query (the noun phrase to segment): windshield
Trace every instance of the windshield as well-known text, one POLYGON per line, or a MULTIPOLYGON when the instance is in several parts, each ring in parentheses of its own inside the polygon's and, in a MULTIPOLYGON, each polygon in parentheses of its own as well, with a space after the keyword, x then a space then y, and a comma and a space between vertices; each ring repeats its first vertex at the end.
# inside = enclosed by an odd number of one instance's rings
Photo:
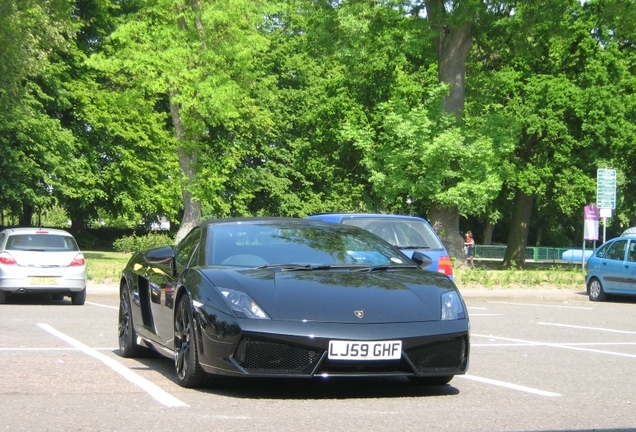
POLYGON ((73 237, 69 236, 56 235, 52 234, 41 234, 21 234, 11 235, 8 239, 6 249, 8 250, 45 251, 62 251, 66 252, 71 251, 78 251, 79 249, 73 237))
POLYGON ((211 225, 208 232, 206 262, 209 265, 263 266, 279 264, 307 264, 313 266, 336 266, 340 265, 353 266, 389 266, 414 265, 408 259, 392 247, 366 231, 356 228, 333 224, 317 224, 310 222, 293 222, 232 223, 211 225))
POLYGON ((348 218, 343 220, 343 224, 358 226, 372 232, 390 243, 400 248, 442 249, 444 247, 430 225, 425 220, 411 219, 365 217, 363 218, 348 218))

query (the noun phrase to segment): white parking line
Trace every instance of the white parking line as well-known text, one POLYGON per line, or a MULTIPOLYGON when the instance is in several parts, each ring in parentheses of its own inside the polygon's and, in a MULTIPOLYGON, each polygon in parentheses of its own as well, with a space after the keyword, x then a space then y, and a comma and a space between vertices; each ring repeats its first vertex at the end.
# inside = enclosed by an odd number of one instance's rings
MULTIPOLYGON (((78 348, 62 348, 58 347, 52 348, 27 348, 21 347, 19 348, 0 348, 0 351, 78 351, 78 348)), ((118 347, 116 348, 97 348, 96 351, 109 351, 111 352, 119 349, 118 347)))
POLYGON ((484 383, 503 387, 515 390, 534 394, 542 396, 552 397, 556 397, 561 396, 560 394, 541 390, 519 385, 514 384, 502 381, 495 380, 466 374, 467 375, 456 375, 456 378, 463 378, 484 383))
POLYGON ((542 325, 562 327, 580 329, 599 331, 618 333, 625 334, 636 334, 636 332, 632 331, 627 331, 611 329, 604 328, 598 327, 591 327, 581 326, 569 325, 553 323, 541 322, 537 322, 536 324, 542 325))
POLYGON ((88 355, 99 360, 131 382, 139 387, 163 405, 170 407, 184 407, 188 405, 169 394, 153 383, 133 372, 120 363, 105 355, 60 332, 47 324, 39 323, 38 326, 44 330, 59 338, 88 355))
POLYGON ((86 301, 85 304, 90 304, 90 305, 113 309, 118 310, 118 307, 107 305, 105 305, 88 301, 86 301))
POLYGON ((586 348, 581 347, 567 344, 553 343, 531 341, 513 338, 498 337, 490 335, 481 335, 472 333, 470 337, 479 337, 488 338, 494 340, 499 340, 519 343, 531 346, 542 346, 565 349, 597 353, 618 356, 633 358, 636 358, 636 354, 629 354, 610 351, 601 350, 586 348))
POLYGON ((572 306, 552 305, 542 304, 520 303, 513 302, 493 301, 488 301, 489 303, 500 304, 517 305, 522 306, 545 307, 558 308, 577 309, 590 310, 594 309, 591 307, 582 307, 572 306))

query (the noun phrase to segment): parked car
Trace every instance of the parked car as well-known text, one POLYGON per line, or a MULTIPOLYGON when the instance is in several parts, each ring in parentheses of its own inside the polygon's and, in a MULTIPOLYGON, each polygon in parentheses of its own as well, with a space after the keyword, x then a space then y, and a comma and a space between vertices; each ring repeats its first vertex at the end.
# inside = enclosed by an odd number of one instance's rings
MULTIPOLYGON (((406 377, 418 384, 442 385, 467 370, 469 357, 469 322, 465 304, 454 283, 444 275, 424 271, 390 244, 360 228, 292 218, 241 218, 207 221, 194 228, 178 245, 156 248, 133 255, 124 270, 120 284, 119 333, 120 354, 125 357, 140 357, 150 348, 174 360, 177 382, 184 387, 199 387, 207 376, 282 377, 288 378, 373 376, 406 377)), ((416 253, 413 260, 422 260, 422 254, 416 253)))
POLYGON ((614 238, 606 242, 596 249, 586 263, 586 280, 587 292, 591 301, 602 301, 606 299, 608 294, 636 295, 636 234, 614 238))
POLYGON ((398 248, 410 258, 416 250, 432 257, 433 262, 425 269, 443 273, 453 280, 453 267, 448 253, 442 242, 428 222, 423 218, 399 215, 348 213, 326 213, 309 216, 308 219, 358 226, 372 232, 398 248))
POLYGON ((72 235, 66 231, 58 229, 36 228, 11 228, 0 231, 0 303, 4 303, 8 295, 27 293, 51 293, 55 299, 62 300, 64 296, 70 296, 73 305, 84 305, 86 296, 86 271, 85 258, 72 235))

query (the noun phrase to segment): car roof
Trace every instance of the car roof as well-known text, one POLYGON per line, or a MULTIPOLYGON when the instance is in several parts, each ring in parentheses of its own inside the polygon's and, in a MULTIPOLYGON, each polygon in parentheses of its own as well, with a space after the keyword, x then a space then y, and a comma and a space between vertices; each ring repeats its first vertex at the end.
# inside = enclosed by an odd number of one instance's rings
POLYGON ((208 219, 200 223, 200 226, 211 224, 224 223, 249 222, 262 222, 266 221, 275 222, 277 221, 280 222, 284 221, 285 222, 301 221, 305 220, 300 218, 286 217, 266 217, 240 217, 226 218, 208 219))
POLYGON ((318 213, 309 217, 319 217, 324 216, 334 218, 344 219, 349 218, 375 218, 396 219, 419 220, 427 220, 421 217, 413 216, 392 214, 370 213, 318 213))
POLYGON ((73 236, 68 232, 61 229, 50 228, 36 227, 18 227, 14 228, 6 228, 5 230, 1 231, 10 235, 15 234, 52 234, 68 236, 73 236))

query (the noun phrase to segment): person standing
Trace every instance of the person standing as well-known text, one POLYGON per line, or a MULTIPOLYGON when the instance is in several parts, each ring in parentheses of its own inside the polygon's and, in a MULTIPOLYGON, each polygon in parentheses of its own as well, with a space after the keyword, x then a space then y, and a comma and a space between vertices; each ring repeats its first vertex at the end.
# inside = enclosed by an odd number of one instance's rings
POLYGON ((471 231, 467 231, 465 235, 464 245, 464 249, 466 254, 468 265, 472 268, 474 268, 474 264, 473 260, 475 252, 475 242, 471 231))

